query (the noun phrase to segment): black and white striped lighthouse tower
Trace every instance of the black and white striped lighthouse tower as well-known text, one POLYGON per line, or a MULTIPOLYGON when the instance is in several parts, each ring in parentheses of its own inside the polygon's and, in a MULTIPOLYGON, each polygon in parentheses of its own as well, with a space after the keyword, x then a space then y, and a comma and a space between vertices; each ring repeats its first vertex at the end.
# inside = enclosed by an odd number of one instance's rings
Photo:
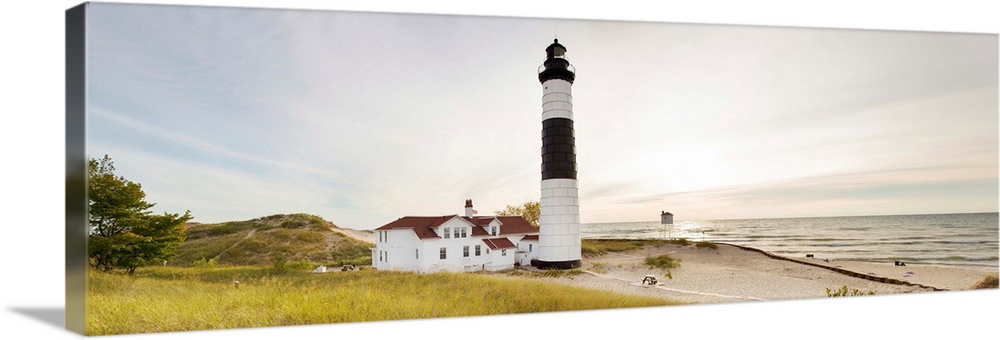
POLYGON ((577 268, 582 266, 579 203, 574 125, 572 107, 572 85, 575 79, 575 69, 565 57, 566 48, 556 40, 546 48, 546 59, 539 69, 539 80, 543 86, 541 189, 540 209, 539 256, 535 267, 566 269, 577 268))

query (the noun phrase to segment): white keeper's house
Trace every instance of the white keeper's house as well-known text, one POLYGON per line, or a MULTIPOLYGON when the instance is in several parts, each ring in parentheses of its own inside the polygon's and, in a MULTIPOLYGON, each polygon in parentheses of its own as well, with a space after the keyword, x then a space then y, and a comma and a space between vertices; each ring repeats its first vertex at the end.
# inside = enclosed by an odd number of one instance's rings
POLYGON ((471 200, 466 200, 464 215, 426 216, 405 216, 375 229, 376 245, 372 250, 372 267, 378 270, 414 271, 424 273, 442 271, 461 272, 506 270, 522 265, 530 265, 532 259, 538 259, 538 229, 519 216, 476 216, 471 200))

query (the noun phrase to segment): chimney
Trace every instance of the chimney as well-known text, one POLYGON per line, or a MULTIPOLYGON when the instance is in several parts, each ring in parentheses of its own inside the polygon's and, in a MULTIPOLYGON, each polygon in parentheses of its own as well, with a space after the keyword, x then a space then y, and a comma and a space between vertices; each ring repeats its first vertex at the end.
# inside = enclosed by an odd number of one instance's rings
POLYGON ((470 218, 474 216, 474 211, 471 199, 467 199, 465 203, 465 216, 470 218))

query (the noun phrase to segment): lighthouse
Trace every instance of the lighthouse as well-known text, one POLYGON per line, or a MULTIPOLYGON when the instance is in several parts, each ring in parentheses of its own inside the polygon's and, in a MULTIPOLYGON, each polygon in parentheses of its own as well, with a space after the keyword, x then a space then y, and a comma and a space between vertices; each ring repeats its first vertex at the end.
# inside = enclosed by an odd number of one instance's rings
POLYGON ((582 264, 580 229, 579 198, 574 125, 572 105, 572 85, 575 79, 575 69, 566 58, 566 48, 556 40, 546 48, 546 59, 538 70, 538 77, 543 89, 542 103, 541 192, 540 206, 538 256, 536 267, 564 269, 579 268, 582 264))

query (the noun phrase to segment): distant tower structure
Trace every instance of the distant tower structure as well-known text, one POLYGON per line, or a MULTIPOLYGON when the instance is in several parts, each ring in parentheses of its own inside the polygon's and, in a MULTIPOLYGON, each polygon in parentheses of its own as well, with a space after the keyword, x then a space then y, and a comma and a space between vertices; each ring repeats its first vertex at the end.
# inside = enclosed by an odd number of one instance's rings
POLYGON ((580 229, 580 222, 574 123, 572 108, 572 85, 575 79, 575 69, 565 57, 566 48, 556 40, 546 48, 546 59, 539 69, 538 77, 543 87, 541 189, 540 211, 539 250, 536 267, 564 269, 579 268, 582 264, 580 229))
POLYGON ((673 224, 673 214, 669 212, 663 211, 661 211, 661 224, 673 224))

